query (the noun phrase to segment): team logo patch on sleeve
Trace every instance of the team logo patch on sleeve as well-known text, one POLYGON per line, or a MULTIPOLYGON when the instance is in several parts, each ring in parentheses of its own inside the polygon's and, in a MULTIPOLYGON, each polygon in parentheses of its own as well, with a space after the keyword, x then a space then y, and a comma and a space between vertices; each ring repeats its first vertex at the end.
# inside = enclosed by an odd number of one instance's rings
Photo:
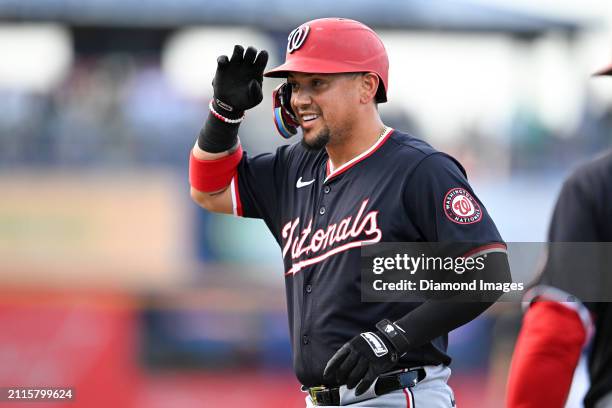
POLYGON ((480 207, 472 195, 465 188, 452 188, 445 194, 443 205, 446 216, 452 221, 458 224, 470 224, 478 222, 482 219, 482 212, 480 207))

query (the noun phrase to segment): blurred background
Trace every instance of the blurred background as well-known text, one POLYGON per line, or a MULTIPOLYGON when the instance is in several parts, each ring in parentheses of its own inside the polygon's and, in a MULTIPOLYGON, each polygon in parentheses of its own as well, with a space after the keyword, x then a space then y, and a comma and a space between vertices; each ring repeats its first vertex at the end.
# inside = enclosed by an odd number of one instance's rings
MULTIPOLYGON (((75 402, 55 406, 118 407, 302 407, 304 396, 291 370, 282 264, 279 249, 262 222, 206 213, 190 201, 187 177, 187 157, 206 115, 217 55, 231 53, 234 44, 253 45, 271 52, 270 67, 283 61, 287 32, 308 19, 327 16, 353 17, 377 29, 390 54, 389 102, 379 107, 386 124, 411 133, 458 158, 468 170, 469 179, 508 242, 540 242, 545 240, 551 210, 563 179, 574 166, 612 145, 612 80, 590 78, 590 73, 612 60, 612 7, 604 1, 450 0, 369 2, 342 0, 293 3, 269 0, 193 1, 137 0, 0 0, 0 381, 0 386, 75 386, 75 402)), ((505 377, 520 319, 519 304, 505 303, 451 334, 452 380, 459 406, 503 407, 505 377)), ((249 112, 240 133, 245 150, 254 153, 270 151, 282 143, 271 120, 271 91, 279 82, 266 79, 263 104, 249 112)))

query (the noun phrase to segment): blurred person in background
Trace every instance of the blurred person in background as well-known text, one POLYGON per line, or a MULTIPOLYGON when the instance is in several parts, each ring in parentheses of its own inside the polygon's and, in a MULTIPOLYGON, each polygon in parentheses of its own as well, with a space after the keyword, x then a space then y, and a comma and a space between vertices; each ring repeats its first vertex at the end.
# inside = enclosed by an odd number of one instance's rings
POLYGON ((276 126, 283 137, 289 137, 302 127, 302 142, 280 147, 275 153, 249 157, 243 152, 237 134, 245 111, 260 103, 267 52, 235 46, 232 58, 221 55, 213 82, 214 96, 209 105, 210 113, 190 157, 191 198, 208 211, 263 219, 282 248, 284 264, 294 369, 307 394, 306 406, 435 407, 455 407, 453 392, 447 384, 451 359, 447 352, 448 332, 476 318, 494 302, 425 301, 420 303, 392 302, 365 303, 361 299, 361 246, 380 242, 455 241, 472 242, 462 256, 487 255, 482 276, 496 282, 507 282, 510 277, 505 246, 491 218, 470 187, 462 166, 448 155, 439 152, 421 140, 383 125, 376 105, 387 101, 388 58, 383 44, 374 31, 354 20, 330 18, 310 21, 293 30, 289 36, 285 63, 264 75, 288 79, 274 92, 276 126))
MULTIPOLYGON (((566 405, 573 377, 582 354, 587 354, 590 383, 583 402, 586 408, 612 408, 612 303, 600 301, 607 300, 612 288, 610 278, 610 256, 604 245, 576 245, 575 243, 612 243, 612 150, 608 150, 596 158, 578 168, 565 182, 557 201, 549 231, 550 246, 546 265, 537 285, 527 292, 524 299, 528 304, 512 361, 508 381, 507 407, 512 408, 560 408, 566 405), (554 243, 574 243, 557 247, 554 243)), ((612 64, 594 74, 598 76, 612 76, 612 64)))

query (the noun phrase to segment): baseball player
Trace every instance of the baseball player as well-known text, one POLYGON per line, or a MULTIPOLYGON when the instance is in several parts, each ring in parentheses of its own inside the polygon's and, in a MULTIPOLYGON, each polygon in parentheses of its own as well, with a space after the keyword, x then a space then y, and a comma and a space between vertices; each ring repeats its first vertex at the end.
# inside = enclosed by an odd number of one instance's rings
MULTIPOLYGON (((576 249, 569 245, 557 249, 552 246, 539 284, 527 292, 525 301, 529 304, 517 342, 511 365, 508 384, 507 406, 513 408, 526 408, 537 407, 560 408, 565 406, 575 369, 584 350, 588 352, 588 366, 590 385, 583 402, 586 408, 612 408, 612 307, 610 303, 587 301, 586 297, 603 298, 595 293, 610 293, 609 279, 610 256, 602 246, 572 244, 576 249)), ((555 208, 549 231, 549 241, 553 243, 578 242, 612 242, 612 151, 608 151, 601 156, 577 169, 564 183, 555 208)), ((612 76, 612 64, 595 74, 612 76)))
POLYGON ((360 22, 338 18, 324 18, 304 23, 289 34, 285 63, 263 74, 267 59, 267 52, 236 46, 230 59, 221 55, 213 82, 214 96, 209 106, 210 114, 190 156, 190 178, 192 199, 209 211, 263 219, 282 249, 294 370, 306 394, 306 406, 451 407, 455 405, 453 394, 447 383, 451 358, 446 352, 448 332, 480 315, 492 302, 448 302, 429 300, 420 303, 392 302, 362 303, 360 288, 360 246, 381 242, 452 241, 479 242, 469 248, 471 256, 487 252, 486 273, 507 282, 509 275, 505 246, 489 214, 468 183, 464 170, 456 160, 416 138, 384 125, 376 106, 387 101, 388 81, 388 57, 382 42, 374 31, 360 22), (301 127, 302 142, 283 146, 272 153, 250 157, 242 150, 237 134, 244 112, 261 102, 263 76, 287 78, 273 93, 275 125, 283 137, 291 137, 301 127))

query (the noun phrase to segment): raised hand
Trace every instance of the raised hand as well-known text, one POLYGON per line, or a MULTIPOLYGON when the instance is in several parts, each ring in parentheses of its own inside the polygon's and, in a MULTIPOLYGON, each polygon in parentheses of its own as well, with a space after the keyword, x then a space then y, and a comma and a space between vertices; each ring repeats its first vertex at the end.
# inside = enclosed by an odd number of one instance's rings
POLYGON ((220 110, 223 115, 231 118, 243 116, 244 111, 257 106, 263 99, 262 87, 264 70, 268 60, 268 54, 264 49, 259 52, 253 47, 248 47, 245 52, 241 45, 235 45, 231 59, 224 55, 217 58, 218 67, 213 82, 215 109, 220 110))

